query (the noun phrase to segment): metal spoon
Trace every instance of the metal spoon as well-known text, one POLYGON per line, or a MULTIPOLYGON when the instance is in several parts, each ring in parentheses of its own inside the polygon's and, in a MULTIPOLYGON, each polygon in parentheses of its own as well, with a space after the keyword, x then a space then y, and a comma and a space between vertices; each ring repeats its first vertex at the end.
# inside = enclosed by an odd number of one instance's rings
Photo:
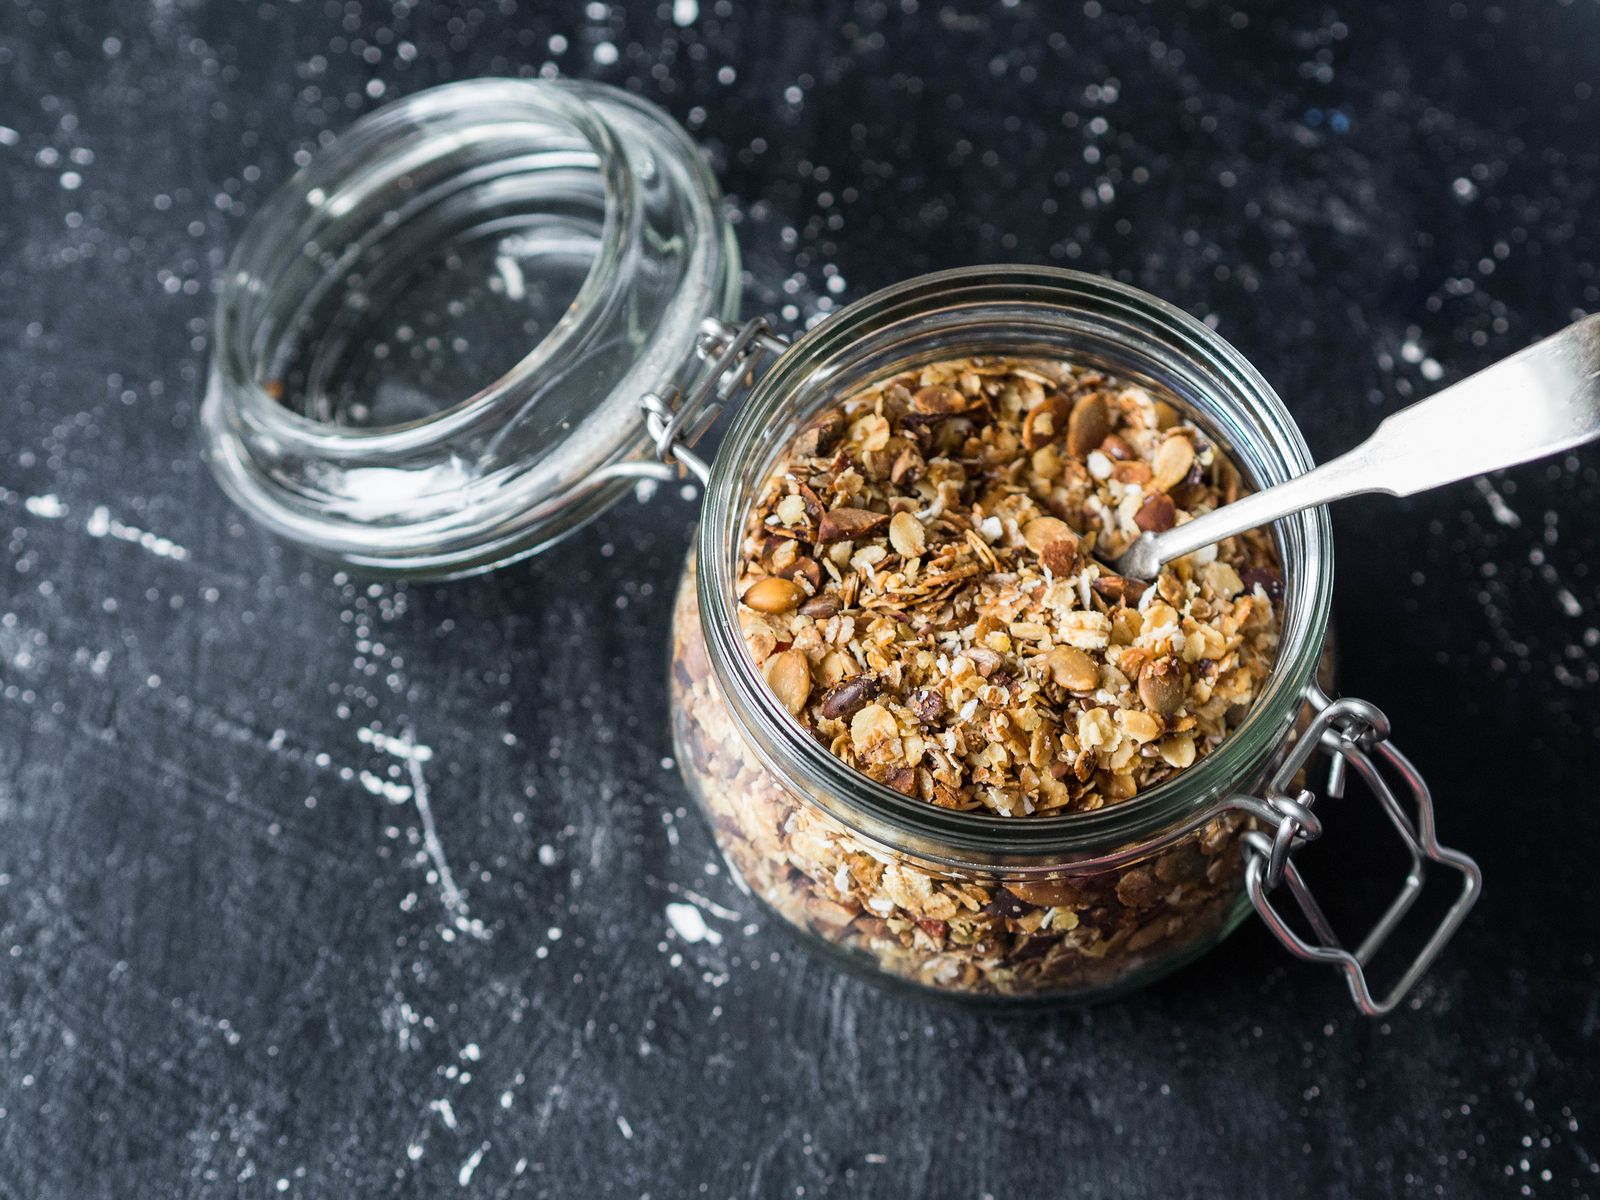
POLYGON ((1144 533, 1112 564, 1120 575, 1142 581, 1153 579, 1163 564, 1221 540, 1304 509, 1365 492, 1407 496, 1462 479, 1566 451, 1600 437, 1600 314, 1595 314, 1387 418, 1365 442, 1350 451, 1298 477, 1250 495, 1161 533, 1144 533))

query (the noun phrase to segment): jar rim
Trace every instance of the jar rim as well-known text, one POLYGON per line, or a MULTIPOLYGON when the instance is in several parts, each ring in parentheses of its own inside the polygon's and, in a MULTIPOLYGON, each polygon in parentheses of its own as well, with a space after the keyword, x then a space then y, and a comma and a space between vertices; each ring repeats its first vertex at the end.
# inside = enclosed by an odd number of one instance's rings
POLYGON ((1020 817, 946 810, 903 795, 847 765, 806 732, 774 698, 744 646, 738 624, 733 562, 747 520, 740 495, 762 482, 784 447, 772 437, 780 409, 809 379, 840 373, 855 346, 926 319, 951 319, 962 310, 999 302, 1069 313, 1107 330, 1121 325, 1156 338, 1173 353, 1189 356, 1223 385, 1215 399, 1219 421, 1236 418, 1238 426, 1223 431, 1230 441, 1254 421, 1268 440, 1236 448, 1234 462, 1254 482, 1276 482, 1314 466, 1309 449, 1283 402, 1248 360, 1215 331, 1165 300, 1111 279, 1064 269, 1034 266, 982 266, 928 274, 888 287, 847 306, 797 340, 760 380, 729 428, 714 462, 697 541, 698 601, 710 659, 725 699, 752 748, 787 787, 860 835, 952 866, 1078 857, 1169 833, 1187 825, 1261 765, 1289 730, 1316 670, 1331 610, 1332 528, 1324 508, 1298 513, 1275 524, 1284 558, 1285 612, 1278 653, 1263 689, 1242 722, 1215 750, 1177 776, 1131 799, 1088 812, 1020 817))
MULTIPOLYGON (((563 538, 632 489, 636 480, 624 467, 651 447, 641 397, 682 387, 702 366, 696 349, 702 323, 733 311, 739 294, 738 252, 714 175, 700 150, 668 113, 620 89, 583 81, 491 78, 462 81, 418 92, 361 118, 323 148, 253 217, 228 263, 215 311, 215 336, 201 417, 202 451, 224 491, 260 525, 314 553, 370 573, 449 579, 504 565, 563 538), (506 238, 536 220, 569 222, 543 243, 566 248, 573 291, 556 299, 494 379, 461 395, 443 389, 432 411, 381 425, 346 424, 323 414, 325 380, 308 387, 305 404, 285 403, 269 381, 285 362, 309 361, 313 377, 325 349, 328 376, 340 378, 355 324, 368 311, 385 321, 394 296, 422 279, 428 303, 462 298, 454 278, 432 270, 407 276, 407 264, 457 248, 460 238, 506 238), (364 276, 372 262, 385 264, 387 291, 364 276)), ((482 273, 463 275, 460 287, 481 286, 482 273)))
MULTIPOLYGON (((382 107, 352 124, 285 184, 249 224, 231 256, 216 316, 216 348, 239 385, 238 402, 246 415, 263 430, 312 450, 348 449, 354 440, 369 452, 403 451, 448 437, 507 392, 516 381, 534 374, 579 333, 583 317, 595 309, 624 256, 637 196, 615 136, 576 88, 558 89, 544 81, 488 78, 458 81, 425 90, 382 107), (280 402, 255 376, 261 347, 251 345, 251 329, 228 299, 227 289, 261 289, 264 282, 253 269, 277 248, 307 236, 308 216, 354 208, 387 183, 384 173, 407 169, 406 161, 383 162, 384 171, 359 179, 364 158, 409 124, 421 120, 472 120, 492 103, 540 114, 557 113, 591 148, 606 200, 598 250, 565 315, 517 361, 493 380, 439 411, 411 420, 383 426, 353 426, 307 416, 280 402)), ((432 135, 418 148, 437 152, 432 135)))

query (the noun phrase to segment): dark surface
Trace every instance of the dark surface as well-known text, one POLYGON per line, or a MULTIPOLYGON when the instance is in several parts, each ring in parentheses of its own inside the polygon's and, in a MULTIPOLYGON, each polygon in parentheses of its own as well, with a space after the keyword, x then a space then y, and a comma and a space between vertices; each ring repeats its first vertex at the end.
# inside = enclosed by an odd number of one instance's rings
MULTIPOLYGON (((0 1196, 1128 1196, 1596 1195, 1596 988, 1597 458, 1533 467, 1412 501, 1352 503, 1337 513, 1343 687, 1381 702, 1436 789, 1443 837, 1483 861, 1486 897, 1437 968, 1392 1020, 1362 1020, 1331 973, 1291 962, 1257 923, 1166 984, 1109 1007, 1009 1020, 929 1007, 839 976, 756 919, 730 884, 670 765, 663 674, 669 596, 696 508, 678 497, 624 506, 544 558, 467 584, 368 587, 272 542, 228 508, 197 459, 195 426, 213 290, 227 249, 300 153, 382 100, 469 75, 560 70, 635 87, 686 122, 710 150, 741 215, 750 311, 796 318, 931 267, 1031 260, 1115 273, 1214 320, 1286 396, 1319 456, 1347 446, 1397 404, 1600 306, 1600 12, 1591 3, 1306 5, 1244 11, 1213 3, 956 6, 701 3, 682 29, 667 5, 0 2, 0 528, 0 1196), (411 793, 407 773, 372 730, 432 747, 422 769, 443 855, 484 938, 456 936, 411 793), (720 944, 682 942, 663 908, 701 896, 720 944)), ((1354 894, 1369 858, 1358 845, 1323 877, 1334 896, 1354 894)))

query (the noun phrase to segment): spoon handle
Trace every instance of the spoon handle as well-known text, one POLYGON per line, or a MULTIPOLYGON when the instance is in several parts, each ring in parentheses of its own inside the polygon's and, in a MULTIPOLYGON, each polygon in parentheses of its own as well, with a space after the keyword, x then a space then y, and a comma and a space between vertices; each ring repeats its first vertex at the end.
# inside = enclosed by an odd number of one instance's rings
POLYGON ((1404 497, 1472 476, 1556 454, 1600 437, 1600 314, 1595 314, 1385 419, 1364 443, 1303 475, 1238 500, 1163 533, 1142 535, 1117 564, 1122 573, 1141 580, 1153 577, 1163 563, 1303 509, 1358 494, 1375 492, 1404 497))

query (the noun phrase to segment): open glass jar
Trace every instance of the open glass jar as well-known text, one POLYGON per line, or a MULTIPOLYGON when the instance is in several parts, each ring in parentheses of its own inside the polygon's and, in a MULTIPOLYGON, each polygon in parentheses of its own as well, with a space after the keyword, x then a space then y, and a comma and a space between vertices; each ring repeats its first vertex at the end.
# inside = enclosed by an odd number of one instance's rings
POLYGON ((772 695, 741 642, 735 592, 736 549, 757 488, 794 434, 831 398, 941 359, 981 354, 1070 358, 1143 385, 1177 404, 1260 487, 1308 470, 1310 454, 1280 400, 1242 357, 1205 326, 1136 289, 1074 272, 1001 266, 928 275, 862 299, 788 347, 759 320, 736 327, 738 260, 710 175, 689 139, 663 114, 624 93, 590 84, 483 80, 423 92, 360 121, 294 178, 248 229, 225 278, 204 415, 206 453, 226 491, 262 523, 309 550, 361 570, 439 577, 482 571, 536 551, 602 510, 638 479, 691 471, 706 487, 705 514, 679 590, 672 631, 672 723, 680 766, 736 875, 804 939, 876 974, 940 994, 1012 1000, 1082 999, 1134 988, 1204 952, 1255 908, 1294 953, 1341 968, 1362 1011, 1387 1012, 1434 958, 1478 895, 1477 866, 1436 843, 1427 787, 1390 743, 1383 713, 1359 700, 1328 700, 1315 681, 1329 618, 1333 550, 1325 511, 1297 513, 1273 529, 1286 580, 1281 643, 1273 670, 1242 723, 1212 755, 1135 799, 1091 812, 1023 819, 944 810, 904 796, 845 765, 802 729, 772 695), (1339 940, 1301 880, 1292 855, 1321 828, 1306 770, 1315 754, 1327 754, 1331 795, 1353 768, 1381 801, 1413 863, 1396 902, 1354 951, 1339 940), (1364 970, 1417 897, 1428 860, 1461 872, 1457 902, 1392 988, 1375 995, 1364 970), (750 386, 712 464, 690 449, 720 409, 750 386), (1285 883, 1309 932, 1297 933, 1274 902, 1285 883))

